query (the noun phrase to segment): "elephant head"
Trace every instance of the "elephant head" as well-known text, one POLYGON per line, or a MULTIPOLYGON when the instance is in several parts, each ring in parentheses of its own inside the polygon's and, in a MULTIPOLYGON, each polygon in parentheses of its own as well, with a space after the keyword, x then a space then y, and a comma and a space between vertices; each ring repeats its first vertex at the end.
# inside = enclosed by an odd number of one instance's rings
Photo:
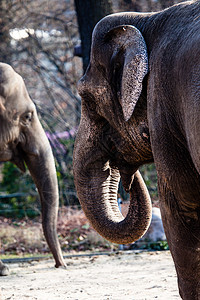
POLYGON ((81 121, 75 145, 74 156, 74 171, 75 183, 79 199, 86 215, 95 229, 104 237, 113 242, 121 244, 133 242, 142 236, 148 228, 151 217, 151 204, 149 194, 138 170, 139 166, 153 161, 147 119, 147 107, 146 90, 148 71, 148 57, 146 44, 140 31, 131 25, 123 25, 124 19, 119 17, 111 22, 106 18, 97 25, 93 34, 90 63, 85 74, 79 82, 78 87, 82 100, 82 112, 81 121), (128 213, 124 219, 118 208, 117 201, 118 184, 121 177, 125 190, 130 193, 130 205, 128 213))
POLYGON ((59 203, 58 198, 58 189, 56 173, 54 161, 50 145, 38 118, 35 106, 29 96, 22 77, 14 71, 12 67, 4 63, 0 63, 0 149, 0 161, 10 161, 14 163, 23 171, 25 171, 25 167, 24 163, 26 163, 40 195, 42 211, 42 223, 45 237, 56 262, 56 268, 65 264, 61 252, 57 236, 56 225, 57 227, 57 215, 59 203))

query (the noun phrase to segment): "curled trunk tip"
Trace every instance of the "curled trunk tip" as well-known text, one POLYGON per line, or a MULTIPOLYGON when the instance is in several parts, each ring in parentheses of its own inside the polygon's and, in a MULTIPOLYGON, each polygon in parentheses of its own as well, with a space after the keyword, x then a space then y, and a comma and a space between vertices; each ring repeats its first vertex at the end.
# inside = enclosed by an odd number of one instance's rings
POLYGON ((79 172, 75 168, 75 180, 78 196, 84 212, 95 230, 106 239, 117 244, 125 244, 134 242, 144 235, 150 224, 151 218, 151 200, 148 191, 139 171, 134 174, 134 178, 131 185, 130 194, 130 204, 127 216, 124 218, 121 213, 118 206, 117 199, 118 186, 120 177, 119 171, 115 168, 110 167, 109 163, 100 161, 95 163, 95 168, 90 166, 90 169, 79 172))

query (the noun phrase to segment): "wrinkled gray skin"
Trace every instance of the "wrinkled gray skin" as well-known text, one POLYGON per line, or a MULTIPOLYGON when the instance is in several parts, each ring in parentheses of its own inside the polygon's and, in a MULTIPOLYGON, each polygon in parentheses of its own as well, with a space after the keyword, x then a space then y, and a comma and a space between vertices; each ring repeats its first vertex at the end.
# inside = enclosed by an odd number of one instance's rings
POLYGON ((120 13, 107 16, 98 23, 93 33, 90 64, 85 74, 79 82, 79 92, 82 98, 82 116, 74 152, 74 170, 75 182, 79 198, 86 215, 96 230, 103 236, 113 242, 122 244, 132 242, 142 236, 148 228, 151 216, 151 203, 144 184, 137 170, 139 166, 154 161, 157 169, 160 204, 166 234, 177 272, 180 295, 184 299, 200 299, 200 161, 200 1, 190 1, 179 4, 161 12, 145 14, 131 13, 120 13), (120 176, 125 189, 131 193, 131 202, 128 214, 125 220, 120 214, 117 204, 117 190, 120 176))
MULTIPOLYGON (((0 63, 0 161, 10 161, 17 165, 23 171, 25 171, 24 161, 26 163, 39 192, 41 201, 42 213, 42 222, 44 234, 50 249, 54 257, 56 263, 55 267, 65 266, 57 236, 56 225, 57 227, 57 215, 59 203, 58 196, 58 187, 53 155, 47 138, 38 118, 35 107, 27 92, 24 82, 20 75, 15 72, 12 67, 4 63, 0 63)), ((8 275, 9 271, 7 267, 0 260, 0 275, 8 275)))

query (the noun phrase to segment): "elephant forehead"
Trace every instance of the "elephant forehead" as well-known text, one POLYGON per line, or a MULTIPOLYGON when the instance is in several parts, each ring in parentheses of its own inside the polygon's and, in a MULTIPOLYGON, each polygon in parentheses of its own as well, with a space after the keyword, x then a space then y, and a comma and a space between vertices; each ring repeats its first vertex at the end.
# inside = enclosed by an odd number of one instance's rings
POLYGON ((107 82, 100 72, 97 67, 92 64, 88 69, 85 74, 80 80, 78 84, 78 91, 80 95, 84 95, 85 97, 85 93, 89 92, 91 94, 95 96, 100 96, 107 92, 108 87, 108 83, 107 82))
POLYGON ((106 43, 102 40, 96 40, 93 42, 93 46, 91 48, 90 62, 92 66, 102 71, 102 67, 109 66, 110 61, 112 56, 114 47, 113 44, 109 43, 106 43))
POLYGON ((0 63, 0 84, 4 86, 10 85, 13 80, 15 81, 16 80, 16 76, 17 74, 14 70, 10 65, 4 63, 0 63))
POLYGON ((3 88, 4 91, 3 94, 4 95, 1 99, 6 110, 17 111, 20 113, 26 111, 34 110, 35 106, 29 96, 22 78, 17 76, 16 80, 14 79, 12 84, 10 83, 5 84, 3 88))
POLYGON ((15 95, 21 91, 23 89, 24 85, 23 78, 22 80, 21 76, 13 71, 14 72, 8 73, 10 74, 5 74, 5 79, 2 85, 4 96, 5 97, 7 98, 8 97, 15 94, 15 95))
POLYGON ((5 98, 12 96, 18 97, 18 95, 25 97, 27 97, 28 94, 23 80, 21 76, 17 73, 14 70, 10 65, 2 63, 0 63, 0 94, 5 98))
POLYGON ((10 79, 8 78, 12 77, 15 72, 11 66, 7 64, 3 63, 0 63, 0 83, 5 83, 10 79))

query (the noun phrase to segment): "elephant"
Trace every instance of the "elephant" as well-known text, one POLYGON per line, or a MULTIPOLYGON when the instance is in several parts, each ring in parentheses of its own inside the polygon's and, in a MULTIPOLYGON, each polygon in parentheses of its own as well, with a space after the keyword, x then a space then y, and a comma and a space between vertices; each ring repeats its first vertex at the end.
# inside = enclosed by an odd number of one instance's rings
POLYGON ((151 202, 147 189, 139 172, 139 166, 154 162, 157 171, 160 208, 165 231, 177 274, 180 297, 188 300, 200 299, 200 125, 200 0, 181 2, 160 12, 143 13, 129 12, 115 13, 107 16, 98 22, 93 31, 90 60, 87 70, 78 83, 78 90, 82 100, 81 119, 75 143, 73 163, 75 185, 82 208, 93 227, 105 238, 115 243, 122 244, 136 241, 147 231, 151 218, 151 202), (122 217, 117 204, 117 193, 120 177, 125 190, 130 193, 130 204, 127 216, 122 217))
MULTIPOLYGON (((55 267, 61 266, 65 267, 65 263, 61 251, 57 235, 57 218, 59 202, 58 187, 54 160, 51 148, 45 133, 38 118, 35 106, 33 102, 30 98, 22 78, 10 65, 4 63, 0 63, 0 162, 9 161, 13 163, 23 172, 25 171, 25 164, 26 164, 35 183, 40 196, 42 213, 42 224, 44 233, 46 240, 55 260, 55 267)), ((0 275, 8 275, 9 271, 8 267, 0 260, 0 275)))

